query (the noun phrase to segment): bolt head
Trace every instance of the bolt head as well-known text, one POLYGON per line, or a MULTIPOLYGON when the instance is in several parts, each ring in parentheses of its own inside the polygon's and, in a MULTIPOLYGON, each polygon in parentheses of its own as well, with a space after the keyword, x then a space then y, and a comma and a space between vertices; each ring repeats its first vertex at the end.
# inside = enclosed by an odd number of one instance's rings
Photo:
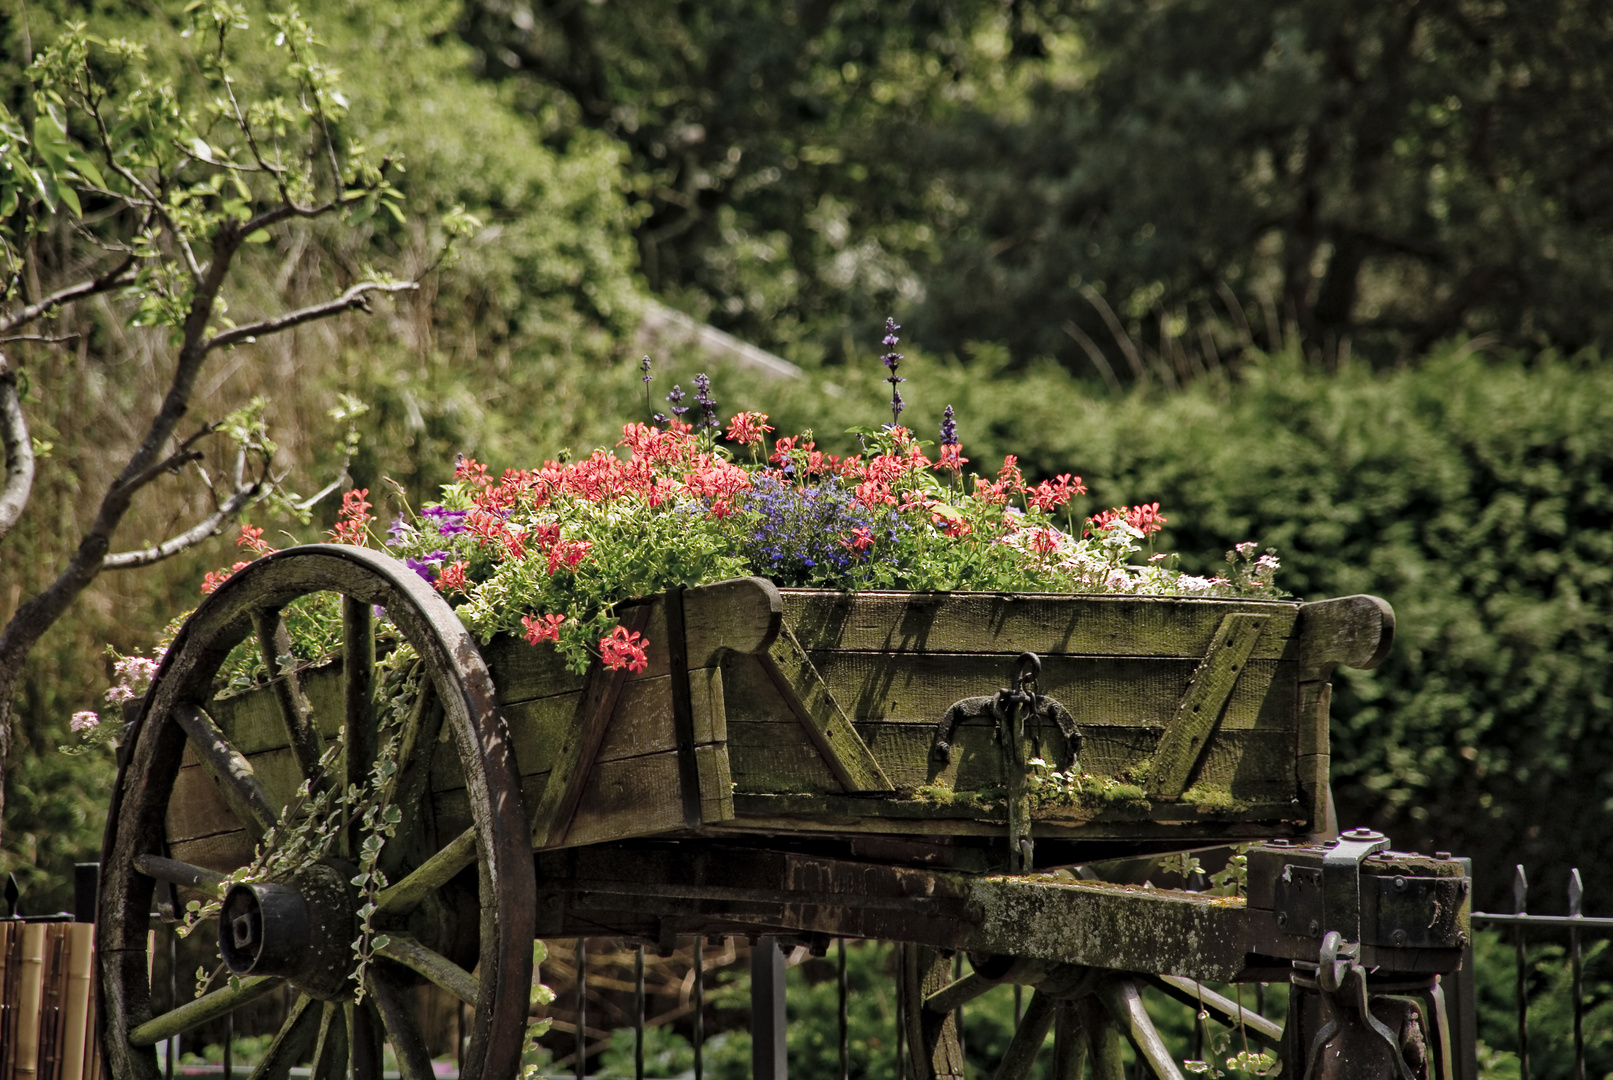
POLYGON ((1308 928, 1310 936, 1318 936, 1320 932, 1320 925, 1317 919, 1310 920, 1308 928))
POLYGON ((1403 876, 1396 876, 1394 879, 1394 887, 1396 891, 1405 891, 1408 886, 1407 879, 1403 876))
POLYGON ((1276 914, 1276 921, 1279 928, 1285 927, 1288 921, 1288 916, 1286 912, 1282 911, 1278 911, 1276 914))
POLYGON ((1393 932, 1392 939, 1393 945, 1398 948, 1404 948, 1407 944, 1409 940, 1409 936, 1404 929, 1398 929, 1393 932))

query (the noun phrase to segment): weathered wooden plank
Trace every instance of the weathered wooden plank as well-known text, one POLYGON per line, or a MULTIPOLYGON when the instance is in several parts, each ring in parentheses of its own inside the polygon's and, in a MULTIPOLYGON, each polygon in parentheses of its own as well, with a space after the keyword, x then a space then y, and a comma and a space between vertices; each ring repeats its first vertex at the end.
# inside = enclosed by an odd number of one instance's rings
POLYGON ((189 750, 209 775, 234 817, 260 837, 269 831, 279 819, 280 807, 272 805, 250 761, 235 748, 206 712, 192 705, 180 704, 172 712, 173 720, 186 734, 189 750))
MULTIPOLYGON (((595 764, 564 841, 569 846, 648 835, 684 828, 684 821, 676 750, 595 764)), ((702 779, 701 816, 703 823, 717 824, 732 817, 732 794, 720 790, 723 769, 718 759, 725 751, 718 744, 695 747, 696 760, 702 779), (713 791, 704 790, 709 776, 713 791)))
MULTIPOLYGON (((761 578, 746 578, 688 589, 684 594, 687 656, 692 667, 712 666, 723 651, 753 652, 768 647, 782 620, 778 590, 761 578)), ((500 635, 480 647, 497 687, 500 704, 506 706, 532 699, 583 690, 585 677, 568 670, 559 654, 549 645, 532 646, 516 636, 500 635)), ((671 669, 665 632, 646 633, 646 669, 630 675, 630 680, 646 680, 666 676, 671 669)), ((665 627, 664 601, 658 598, 640 605, 624 605, 618 609, 624 625, 629 618, 643 618, 648 626, 665 627), (648 614, 634 615, 640 607, 650 607, 648 614)))
MULTIPOLYGON (((610 672, 597 663, 590 669, 582 707, 581 722, 566 732, 559 750, 552 759, 549 779, 531 811, 531 839, 535 849, 562 840, 569 825, 629 675, 626 667, 610 672)), ((634 633, 643 630, 650 612, 642 606, 629 618, 628 629, 634 633)))
MULTIPOLYGON (((954 702, 966 697, 989 694, 1006 685, 1013 657, 987 654, 919 654, 894 662, 877 654, 814 652, 809 657, 836 699, 854 720, 893 719, 935 723, 954 702)), ((1066 657, 1045 656, 1037 690, 1065 705, 1082 731, 1107 725, 1164 727, 1171 721, 1199 660, 1066 657)), ((1235 685, 1221 721, 1225 728, 1293 727, 1295 692, 1292 664, 1273 660, 1249 661, 1249 686, 1235 685)), ((755 716, 749 703, 737 693, 730 695, 730 717, 755 716)))
POLYGON ((730 768, 730 757, 725 743, 696 748, 695 757, 701 807, 701 825, 715 825, 732 820, 735 815, 733 799, 734 788, 730 768))
MULTIPOLYGON (((169 799, 167 826, 170 841, 185 840, 232 830, 243 824, 206 770, 199 765, 188 764, 180 769, 169 799)), ((302 782, 300 769, 289 747, 283 747, 278 750, 251 755, 248 760, 270 806, 278 813, 282 812, 302 782)))
POLYGON ((1325 754, 1299 756, 1296 761, 1297 796, 1303 812, 1314 828, 1319 829, 1328 820, 1328 811, 1330 776, 1330 756, 1325 754))
MULTIPOLYGON (((671 677, 665 675, 652 679, 626 682, 613 717, 595 760, 612 760, 675 746, 669 689, 671 677)), ((569 730, 581 722, 582 692, 531 699, 502 709, 522 776, 549 771, 569 730)), ((726 737, 723 676, 720 667, 691 670, 689 678, 694 738, 697 744, 720 742, 726 737)), ((450 782, 457 771, 444 768, 434 773, 433 790, 448 790, 463 784, 450 782)))
POLYGON ((828 648, 886 653, 961 652, 1058 654, 1202 658, 1225 614, 1241 611, 1265 614, 1273 621, 1273 633, 1256 658, 1273 660, 1281 655, 1299 605, 1291 602, 1212 599, 1035 594, 865 592, 853 594, 781 589, 786 620, 809 653, 828 648))
MULTIPOLYGON (((289 743, 279 705, 273 692, 262 688, 217 698, 209 707, 209 712, 237 749, 245 755, 286 747, 289 743)), ((333 737, 341 728, 343 686, 340 662, 335 662, 300 672, 302 692, 313 724, 323 738, 333 737)))
POLYGON ((1304 604, 1300 607, 1298 623, 1302 671, 1299 677, 1304 681, 1326 680, 1338 664, 1361 669, 1375 668, 1386 658, 1394 639, 1395 617, 1389 603, 1375 596, 1355 595, 1304 604))
POLYGON ((728 724, 728 754, 734 785, 741 791, 819 792, 842 791, 842 786, 830 771, 821 754, 808 737, 803 725, 793 722, 759 722, 739 721, 728 724))
POLYGON ((253 857, 254 843, 250 835, 241 828, 213 835, 187 840, 170 842, 170 853, 175 859, 221 873, 229 873, 250 861, 253 857))
MULTIPOLYGON (((1181 793, 1222 716, 1222 712, 1236 684, 1250 679, 1255 673, 1246 671, 1246 663, 1267 621, 1264 616, 1241 613, 1227 614, 1185 691, 1173 717, 1163 733, 1152 760, 1147 786, 1151 798, 1173 798, 1181 793)), ((1265 686, 1250 686, 1264 701, 1265 686)))
POLYGON ((768 651, 756 658, 791 712, 800 723, 843 789, 847 791, 890 791, 892 785, 788 627, 783 627, 768 651))
POLYGON ((1297 752, 1302 755, 1325 754, 1330 753, 1330 710, 1331 684, 1327 682, 1309 682, 1300 684, 1298 701, 1296 709, 1297 719, 1298 747, 1297 752))
POLYGON ((705 585, 686 590, 683 595, 687 651, 691 667, 713 664, 723 650, 752 654, 766 651, 783 625, 783 606, 778 588, 764 578, 750 577, 705 585))
MULTIPOLYGON (((914 798, 836 794, 766 794, 735 792, 736 817, 721 828, 720 832, 809 833, 849 836, 879 834, 910 836, 1005 836, 1006 810, 994 818, 982 811, 914 798)), ((1162 804, 1157 815, 1150 816, 1144 804, 1123 804, 1100 812, 1062 808, 1056 813, 1043 809, 1037 811, 1035 833, 1038 837, 1106 839, 1180 838, 1185 824, 1193 826, 1193 836, 1207 838, 1293 835, 1299 831, 1293 806, 1287 800, 1250 806, 1237 815, 1215 807, 1198 808, 1181 803, 1162 804)))

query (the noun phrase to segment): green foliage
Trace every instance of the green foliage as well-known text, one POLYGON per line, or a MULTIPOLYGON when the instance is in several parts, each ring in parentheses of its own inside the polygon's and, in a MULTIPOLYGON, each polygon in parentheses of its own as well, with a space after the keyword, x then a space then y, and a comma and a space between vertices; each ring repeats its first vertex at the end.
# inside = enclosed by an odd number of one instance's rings
MULTIPOLYGON (((268 26, 269 4, 153 9, 43 2, 0 20, 0 96, 13 126, 32 133, 52 110, 36 108, 22 61, 32 54, 63 70, 85 49, 108 111, 141 105, 142 130, 174 129, 163 153, 205 176, 177 190, 183 206, 227 216, 252 178, 220 163, 244 154, 208 84, 219 54, 236 70, 241 109, 271 151, 309 119, 297 88, 323 104, 343 161, 370 147, 374 164, 386 160, 387 197, 281 237, 246 236, 235 261, 240 287, 214 318, 217 328, 330 298, 382 260, 416 273, 428 267, 451 236, 458 241, 446 271, 424 276, 421 293, 377 310, 379 318, 346 320, 240 345, 197 385, 190 416, 227 419, 224 434, 288 480, 346 474, 366 486, 389 474, 419 496, 448 480, 456 452, 519 457, 607 437, 622 408, 597 385, 635 319, 637 289, 616 145, 587 134, 556 147, 516 116, 505 96, 468 76, 466 50, 449 32, 458 7, 437 0, 316 6, 317 54, 285 66, 296 35, 264 54, 235 46, 268 26), (66 30, 69 15, 90 22, 69 49, 44 50, 66 30), (141 93, 119 89, 119 72, 150 75, 141 93), (229 29, 243 14, 254 30, 229 29)), ((108 641, 124 652, 156 642, 170 616, 193 606, 203 570, 236 554, 223 540, 129 578, 103 577, 37 647, 17 692, 2 872, 18 871, 29 912, 67 904, 72 863, 98 847, 112 762, 105 753, 57 761, 73 713, 94 707, 108 675, 101 653, 108 641)), ((173 371, 159 348, 168 324, 143 331, 136 323, 172 323, 185 281, 151 274, 145 304, 115 294, 65 313, 42 334, 74 341, 11 343, 35 446, 45 447, 27 514, 7 539, 0 619, 48 582, 77 543, 84 512, 122 466, 115 452, 139 443, 138 419, 157 408, 173 371)), ((51 276, 108 259, 84 228, 112 236, 105 198, 78 188, 86 225, 80 229, 69 205, 52 217, 38 183, 4 217, 31 254, 22 288, 48 291, 51 276)), ((155 542, 215 508, 206 490, 163 475, 132 508, 116 540, 131 547, 155 542)), ((0 137, 36 171, 53 162, 60 183, 120 181, 86 146, 94 126, 68 121, 65 157, 45 131, 43 160, 28 144, 0 137)), ((328 491, 324 502, 282 500, 253 514, 277 539, 334 517, 328 491)), ((200 463, 214 479, 231 476, 234 449, 221 443, 200 463)), ((377 172, 358 170, 348 178, 370 184, 377 172)), ((20 183, 14 167, 0 185, 20 183)))
MULTIPOLYGON (((1531 1076, 1573 1076, 1572 972, 1566 947, 1566 935, 1558 933, 1551 940, 1532 934, 1525 985, 1529 1000, 1529 1051, 1531 1076)), ((1483 1073, 1487 1080, 1514 1080, 1519 1074, 1517 1052, 1515 946, 1509 935, 1493 930, 1479 930, 1474 938, 1480 1057, 1489 1059, 1483 1073)), ((1613 951, 1607 940, 1583 939, 1583 978, 1586 1076, 1603 1077, 1613 1073, 1613 951)))
POLYGON ((1498 332, 1510 343, 1577 348, 1609 339, 1610 158, 1609 78, 1613 31, 1594 2, 1406 7, 1388 0, 1342 5, 1262 0, 1227 11, 1192 0, 1155 3, 946 0, 821 4, 647 1, 629 5, 469 0, 461 28, 485 74, 511 87, 545 132, 603 131, 623 145, 639 210, 636 234, 649 284, 684 308, 769 347, 842 357, 891 310, 934 347, 958 351, 974 340, 1008 344, 1019 363, 1042 355, 1090 372, 1093 351, 1124 378, 1134 373, 1117 336, 1128 334, 1184 368, 1248 348, 1248 321, 1275 342, 1291 324, 1328 355, 1358 351, 1380 360, 1415 357, 1452 332, 1498 332))

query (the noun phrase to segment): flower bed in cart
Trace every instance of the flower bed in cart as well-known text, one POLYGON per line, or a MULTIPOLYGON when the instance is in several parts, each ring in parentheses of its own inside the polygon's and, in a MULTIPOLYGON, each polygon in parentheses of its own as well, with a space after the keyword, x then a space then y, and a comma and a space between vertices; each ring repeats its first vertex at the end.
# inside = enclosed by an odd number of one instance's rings
MULTIPOLYGON (((1221 839, 1308 832, 1326 816, 1328 675, 1338 662, 1371 667, 1387 648, 1393 617, 1385 603, 1365 596, 1306 604, 1284 598, 1273 584, 1276 556, 1239 544, 1221 577, 1190 576, 1148 545, 1164 520, 1156 503, 1075 516, 1083 481, 1070 473, 1028 483, 1012 456, 985 476, 970 475, 949 407, 933 446, 898 424, 860 432, 861 452, 841 457, 818 450, 810 433, 777 437, 764 414, 740 413, 721 426, 708 382, 700 377, 691 421, 675 387, 672 417, 626 427, 616 449, 499 474, 465 458, 438 503, 404 511, 385 528, 371 516, 368 490, 349 491, 332 540, 387 550, 436 587, 482 643, 518 759, 535 848, 686 830, 796 832, 854 836, 1029 838, 1051 840, 1221 839)), ((285 612, 308 695, 316 698, 340 618, 313 599, 285 612)), ((251 690, 268 675, 246 650, 214 712, 225 731, 273 730, 271 695, 251 690)), ((469 821, 462 783, 447 770, 433 778, 438 832, 469 821)), ((211 863, 237 858, 215 832, 187 857, 187 826, 170 818, 175 856, 211 863)), ((175 814, 206 819, 212 809, 200 771, 176 788, 175 814)), ((248 753, 261 776, 274 777, 288 748, 253 744, 248 753)), ((259 530, 243 528, 242 547, 270 551, 259 530)), ((395 708, 407 709, 408 688, 401 674, 395 708)))

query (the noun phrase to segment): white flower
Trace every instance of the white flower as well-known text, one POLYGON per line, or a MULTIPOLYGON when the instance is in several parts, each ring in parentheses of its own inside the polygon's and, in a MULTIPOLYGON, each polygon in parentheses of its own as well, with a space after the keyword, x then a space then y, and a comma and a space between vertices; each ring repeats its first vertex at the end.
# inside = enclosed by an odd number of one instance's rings
POLYGON ((70 728, 75 733, 82 733, 94 729, 99 723, 99 716, 95 711, 83 710, 74 713, 70 720, 70 728))

